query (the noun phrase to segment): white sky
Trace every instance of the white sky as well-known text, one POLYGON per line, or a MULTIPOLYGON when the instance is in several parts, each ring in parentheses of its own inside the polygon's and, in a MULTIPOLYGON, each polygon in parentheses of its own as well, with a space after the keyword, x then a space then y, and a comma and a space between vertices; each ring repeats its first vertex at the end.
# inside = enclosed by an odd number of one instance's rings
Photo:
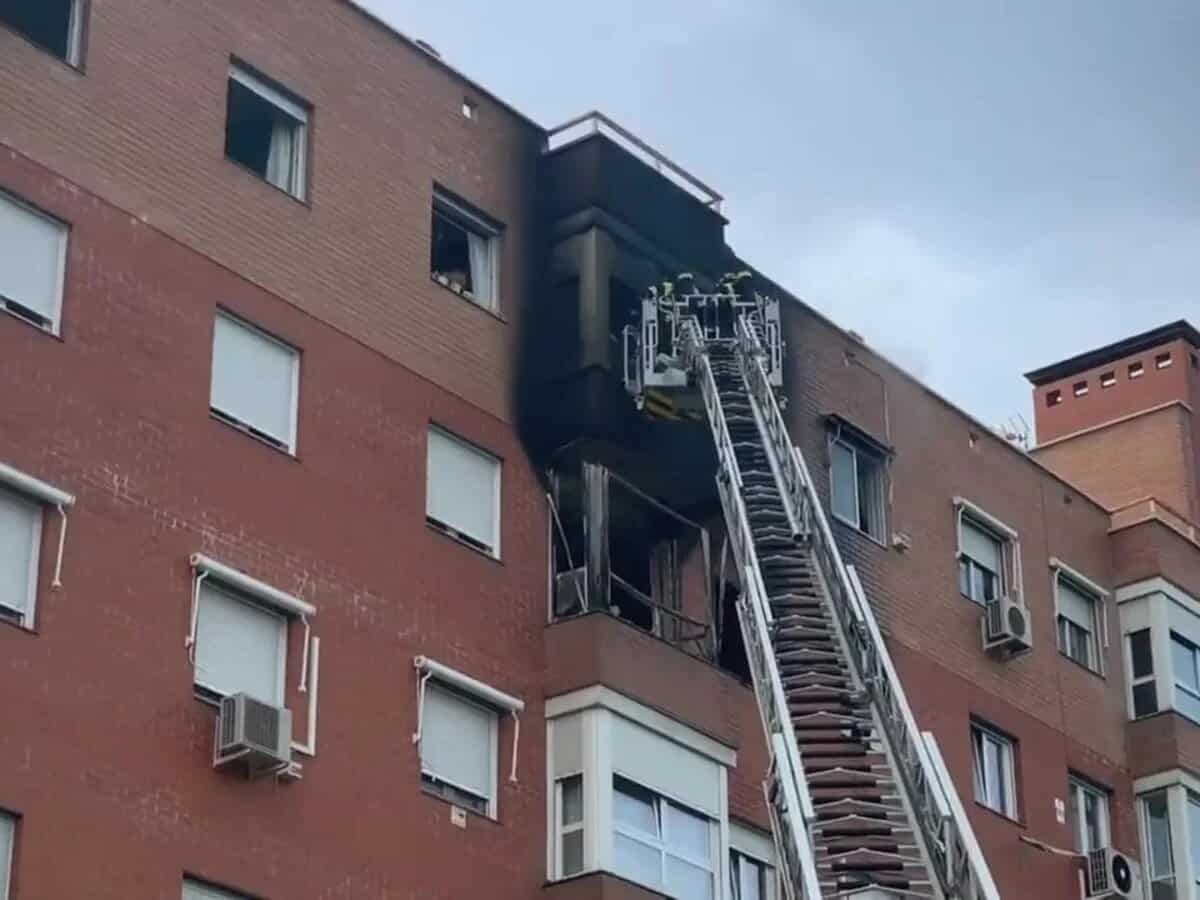
POLYGON ((1182 317, 1200 325, 1200 8, 1194 0, 1023 0, 983 5, 935 0, 831 2, 800 0, 437 0, 359 0, 404 33, 433 43, 446 61, 547 127, 598 107, 727 196, 728 238, 739 254, 982 420, 995 425, 1020 412, 1031 421, 1023 371, 1182 317))

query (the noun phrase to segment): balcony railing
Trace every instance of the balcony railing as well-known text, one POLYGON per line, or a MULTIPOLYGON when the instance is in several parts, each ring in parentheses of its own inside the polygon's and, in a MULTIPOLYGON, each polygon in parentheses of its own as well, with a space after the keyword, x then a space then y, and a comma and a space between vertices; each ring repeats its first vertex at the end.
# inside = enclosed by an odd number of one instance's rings
POLYGON ((598 111, 590 111, 550 130, 547 135, 546 151, 553 152, 594 135, 601 134, 705 205, 717 212, 721 212, 724 200, 723 196, 677 164, 665 155, 647 144, 631 132, 616 123, 598 111))

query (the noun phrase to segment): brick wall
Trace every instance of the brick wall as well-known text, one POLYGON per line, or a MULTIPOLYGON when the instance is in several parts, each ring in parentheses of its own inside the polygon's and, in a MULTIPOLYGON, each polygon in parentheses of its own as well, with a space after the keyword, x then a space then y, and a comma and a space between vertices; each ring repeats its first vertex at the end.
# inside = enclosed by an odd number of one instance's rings
POLYGON ((1128 584, 1161 575, 1180 587, 1194 597, 1200 596, 1200 546, 1157 519, 1150 519, 1116 531, 1112 535, 1115 583, 1119 585, 1128 584))
MULTIPOLYGON (((535 738, 541 718, 546 561, 544 498, 510 426, 174 241, 140 219, 8 151, 0 154, 0 185, 72 224, 61 341, 0 314, 0 460, 75 493, 60 591, 48 590, 57 525, 49 520, 41 560, 37 635, 0 624, 0 705, 10 726, 0 729, 0 806, 23 814, 15 868, 20 899, 176 897, 185 870, 269 898, 410 896, 460 898, 475 892, 480 871, 490 872, 489 897, 529 898, 544 880, 544 749, 535 738), (213 710, 192 697, 191 669, 185 650, 191 586, 188 555, 200 550, 315 603, 314 631, 322 640, 318 750, 298 784, 251 783, 211 770, 213 710), (415 654, 427 654, 526 700, 518 785, 501 779, 498 823, 472 816, 465 831, 450 826, 448 805, 420 793, 415 747, 415 654), (283 455, 208 416, 212 321, 218 302, 301 348, 298 458, 283 455), (503 561, 496 562, 425 527, 425 433, 435 420, 504 458, 503 561)), ((294 627, 287 679, 300 738, 305 708, 297 692, 299 629, 294 627)), ((511 725, 503 723, 500 742, 501 772, 509 768, 511 725)))
POLYGON ((340 0, 198 0, 186 3, 118 0, 89 3, 84 71, 74 70, 0 27, 0 144, 32 157, 63 177, 202 252, 286 300, 502 418, 509 418, 512 332, 532 279, 535 167, 543 132, 340 0), (312 104, 309 204, 302 204, 223 157, 227 73, 232 56, 244 61, 312 104), (507 323, 436 285, 428 277, 431 190, 435 180, 506 225, 501 264, 501 314, 507 323), (464 94, 479 104, 473 121, 460 114, 464 94))

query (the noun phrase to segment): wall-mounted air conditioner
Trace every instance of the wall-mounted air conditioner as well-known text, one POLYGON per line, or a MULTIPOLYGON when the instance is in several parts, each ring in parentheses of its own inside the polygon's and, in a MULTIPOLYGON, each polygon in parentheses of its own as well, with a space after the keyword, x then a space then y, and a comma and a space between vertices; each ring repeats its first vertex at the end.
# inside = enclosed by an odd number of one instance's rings
POLYGON ((1089 852, 1085 858, 1085 888, 1087 900, 1097 900, 1115 898, 1131 898, 1141 895, 1137 893, 1140 879, 1138 865, 1123 854, 1109 847, 1103 847, 1089 852))
POLYGON ((214 768, 223 768, 234 765, 243 766, 250 777, 281 772, 289 768, 291 761, 291 711, 258 701, 242 692, 222 698, 217 722, 214 752, 214 768))
POLYGON ((983 630, 983 642, 985 650, 1000 650, 1010 655, 1032 649, 1032 630, 1029 612, 1025 607, 1010 596, 1006 595, 990 600, 986 605, 982 626, 983 630))

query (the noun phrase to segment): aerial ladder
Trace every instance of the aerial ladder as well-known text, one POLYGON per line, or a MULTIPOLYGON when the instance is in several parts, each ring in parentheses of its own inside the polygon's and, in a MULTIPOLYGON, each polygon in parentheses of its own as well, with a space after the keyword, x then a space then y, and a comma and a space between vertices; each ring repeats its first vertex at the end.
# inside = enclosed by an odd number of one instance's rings
POLYGON ((932 734, 919 730, 858 575, 841 557, 803 455, 789 437, 781 411, 783 347, 779 302, 753 290, 748 272, 724 277, 712 290, 699 290, 689 275, 650 289, 642 299, 640 324, 625 327, 625 387, 640 403, 649 391, 669 395, 674 402, 701 404, 716 446, 716 481, 740 586, 738 617, 771 760, 763 784, 786 900, 929 898, 940 900, 1001 900, 932 734))

